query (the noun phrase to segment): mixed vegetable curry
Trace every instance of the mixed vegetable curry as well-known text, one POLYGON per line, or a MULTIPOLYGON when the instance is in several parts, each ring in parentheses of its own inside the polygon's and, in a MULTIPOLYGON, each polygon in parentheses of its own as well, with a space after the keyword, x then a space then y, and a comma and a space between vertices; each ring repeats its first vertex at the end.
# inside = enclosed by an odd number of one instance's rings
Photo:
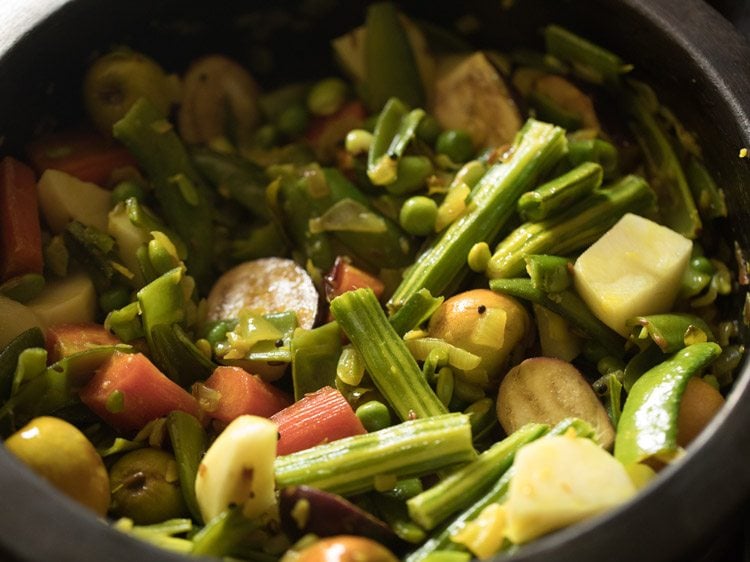
POLYGON ((450 560, 486 559, 629 501, 663 466, 676 461, 722 405, 743 354, 735 315, 727 316, 722 306, 741 285, 730 270, 736 250, 710 232, 727 213, 722 191, 710 176, 695 138, 618 56, 555 24, 544 28, 545 51, 471 51, 457 37, 439 49, 429 41, 442 37, 384 2, 370 5, 362 25, 331 43, 341 74, 266 90, 238 60, 210 53, 172 75, 146 54, 122 47, 93 61, 81 88, 90 123, 38 137, 23 157, 0 160, 0 424, 6 448, 56 487, 124 532, 179 552, 247 560, 450 560))

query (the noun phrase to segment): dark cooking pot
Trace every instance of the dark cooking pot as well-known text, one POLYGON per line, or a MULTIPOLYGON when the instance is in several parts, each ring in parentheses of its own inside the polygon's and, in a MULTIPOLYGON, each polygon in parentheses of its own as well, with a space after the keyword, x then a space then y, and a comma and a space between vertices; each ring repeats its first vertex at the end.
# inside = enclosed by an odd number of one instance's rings
MULTIPOLYGON (((361 3, 326 0, 275 2, 230 1, 207 3, 182 0, 3 0, 0 14, 0 132, 3 153, 20 154, 20 147, 39 129, 80 119, 79 86, 85 66, 94 52, 122 42, 151 54, 171 70, 181 70, 193 56, 210 51, 223 51, 247 63, 263 83, 270 86, 286 77, 321 76, 321 61, 329 61, 327 39, 350 28, 362 19, 361 3)), ((480 27, 471 37, 475 44, 499 46, 538 42, 537 26, 548 20, 556 20, 596 40, 636 64, 637 72, 658 88, 663 101, 674 109, 690 130, 699 131, 706 159, 727 195, 731 216, 722 235, 750 249, 749 160, 737 158, 740 147, 750 147, 750 50, 728 22, 700 0, 600 0, 596 1, 522 0, 510 12, 502 13, 501 2, 418 0, 404 3, 410 13, 449 24, 463 13, 475 13, 480 27)), ((750 407, 750 371, 746 363, 726 406, 681 461, 663 471, 652 486, 631 503, 604 516, 544 538, 518 552, 517 560, 583 561, 605 559, 611 561, 675 560, 693 556, 747 500, 750 489, 750 407)), ((22 559, 38 561, 174 561, 186 559, 148 546, 113 530, 61 496, 16 463, 0 447, 0 549, 22 559)), ((745 291, 735 302, 733 316, 740 318, 745 291)))

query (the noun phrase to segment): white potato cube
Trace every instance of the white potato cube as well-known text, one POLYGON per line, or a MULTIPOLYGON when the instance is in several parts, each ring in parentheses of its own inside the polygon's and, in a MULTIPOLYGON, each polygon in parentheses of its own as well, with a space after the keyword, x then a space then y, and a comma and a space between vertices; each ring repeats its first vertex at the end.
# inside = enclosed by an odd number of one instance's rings
POLYGON ((60 279, 48 281, 40 294, 26 304, 46 327, 64 323, 86 323, 95 321, 97 308, 97 295, 93 283, 88 275, 83 272, 77 272, 60 279))
POLYGON ((0 294, 0 349, 4 348, 14 339, 26 330, 36 327, 44 330, 44 325, 32 309, 25 305, 0 294))
POLYGON ((546 437, 525 446, 518 452, 514 461, 515 474, 510 484, 506 509, 507 520, 506 535, 513 543, 524 543, 547 533, 599 514, 628 500, 636 493, 636 489, 623 465, 591 440, 571 435, 546 437))
POLYGON ((667 312, 671 308, 680 289, 681 280, 690 258, 692 249, 692 241, 666 227, 638 215, 626 214, 612 228, 580 255, 575 264, 575 288, 592 311, 600 320, 623 336, 628 334, 627 320, 637 316, 667 312))
POLYGON ((107 230, 108 213, 111 206, 111 192, 104 189, 92 183, 85 182, 64 172, 48 168, 42 175, 38 183, 39 202, 42 214, 52 233, 61 233, 69 222, 76 220, 87 226, 92 226, 103 232, 107 230))

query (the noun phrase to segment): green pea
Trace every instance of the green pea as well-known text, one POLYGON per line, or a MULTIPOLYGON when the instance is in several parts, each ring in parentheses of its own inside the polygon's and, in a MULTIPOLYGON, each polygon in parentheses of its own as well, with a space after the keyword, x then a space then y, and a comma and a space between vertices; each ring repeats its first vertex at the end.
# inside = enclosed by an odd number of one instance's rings
POLYGON ((258 146, 265 149, 272 148, 278 144, 280 135, 277 127, 271 124, 267 124, 260 127, 255 133, 255 141, 258 146))
POLYGON ((418 138, 428 144, 434 146, 442 130, 437 120, 432 115, 425 115, 420 121, 415 133, 418 138))
POLYGON ((438 153, 447 155, 454 163, 462 163, 468 161, 474 154, 474 149, 473 142, 468 133, 462 130, 451 129, 440 133, 435 143, 435 148, 438 153))
POLYGON ((401 226, 409 233, 414 235, 423 236, 428 234, 434 231, 438 210, 438 206, 434 200, 425 196, 413 196, 406 200, 403 205, 399 214, 399 221, 401 226))
POLYGON ((305 107, 300 104, 294 104, 287 108, 279 115, 277 123, 278 129, 285 135, 289 137, 294 137, 302 134, 305 130, 309 120, 309 116, 305 107))
POLYGON ((392 426, 392 418, 387 406, 381 402, 376 400, 372 400, 365 403, 358 407, 355 413, 362 423, 365 428, 368 432, 376 431, 388 427, 392 426))
POLYGON ((345 147, 348 152, 353 155, 365 154, 369 150, 373 140, 373 134, 363 129, 353 129, 345 136, 345 147))
POLYGON ((111 197, 113 205, 131 198, 132 197, 140 201, 144 199, 145 195, 145 192, 142 186, 138 183, 132 180, 126 180, 119 183, 113 188, 111 197))
POLYGON ((339 78, 334 77, 321 80, 314 85, 308 94, 307 99, 307 106, 309 110, 313 115, 322 116, 332 115, 340 109, 346 100, 348 89, 346 82, 339 78))

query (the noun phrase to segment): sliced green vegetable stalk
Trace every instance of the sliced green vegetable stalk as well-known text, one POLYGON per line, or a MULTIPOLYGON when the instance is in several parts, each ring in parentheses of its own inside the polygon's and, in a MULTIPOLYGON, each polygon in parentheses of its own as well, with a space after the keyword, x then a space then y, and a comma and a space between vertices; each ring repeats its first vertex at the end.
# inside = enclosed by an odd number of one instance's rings
POLYGON ((191 514, 196 521, 201 522, 202 518, 195 492, 195 482, 200 462, 208 447, 208 437, 201 423, 193 416, 187 413, 179 411, 173 411, 167 417, 166 424, 171 444, 177 461, 180 486, 186 504, 191 514))
POLYGON ((205 148, 195 148, 190 151, 195 166, 200 172, 215 188, 219 194, 232 199, 237 202, 256 217, 262 219, 270 219, 271 215, 268 206, 264 204, 266 187, 269 182, 269 178, 261 167, 251 161, 236 155, 221 153, 205 148))
POLYGON ((633 340, 642 348, 652 341, 660 348, 663 353, 673 353, 691 344, 715 340, 712 330, 703 319, 695 315, 683 313, 670 313, 634 318, 627 323, 632 327, 633 340))
POLYGON ((341 439, 292 454, 278 457, 275 462, 276 483, 279 488, 304 484, 343 495, 360 493, 374 489, 378 477, 401 478, 431 474, 444 468, 474 460, 477 456, 471 441, 471 428, 468 416, 456 412, 432 417, 412 420, 374 432, 341 439))
MULTIPOLYGON (((466 549, 462 545, 454 542, 450 538, 468 522, 474 520, 489 504, 502 502, 507 493, 510 483, 515 471, 511 465, 494 483, 483 495, 453 519, 434 530, 432 536, 419 548, 412 552, 404 558, 405 562, 421 562, 436 551, 462 551, 466 549)), ((569 431, 573 431, 578 437, 593 438, 595 433, 591 425, 579 419, 568 418, 555 425, 546 435, 552 436, 565 434, 569 431)))
POLYGON ((622 74, 627 73, 632 69, 632 65, 625 64, 617 55, 579 36, 560 26, 552 24, 545 27, 544 32, 546 51, 557 58, 571 65, 577 75, 596 84, 603 84, 614 87, 618 86, 622 74))
POLYGON ((292 372, 295 400, 299 400, 307 394, 314 392, 325 386, 335 386, 337 366, 342 347, 339 325, 335 322, 330 322, 312 330, 298 329, 294 331, 291 342, 292 364, 292 372))
POLYGON ((642 213, 651 209, 655 201, 654 194, 644 179, 630 174, 606 188, 597 191, 561 213, 542 221, 524 223, 508 235, 497 247, 487 266, 486 274, 491 279, 517 276, 524 271, 524 257, 529 254, 568 254, 590 245, 615 224, 626 213, 642 213))
POLYGON ((497 292, 517 297, 545 307, 561 316, 601 346, 610 355, 620 358, 624 357, 624 339, 594 316, 586 305, 574 291, 568 290, 552 293, 546 293, 539 289, 535 288, 531 279, 521 278, 511 279, 494 279, 490 281, 490 289, 497 292))
POLYGON ((342 329, 364 360, 368 373, 378 389, 402 420, 428 417, 446 413, 447 410, 422 375, 418 365, 403 341, 390 324, 379 302, 371 289, 362 288, 353 291, 349 291, 333 299, 330 305, 331 312, 342 329))
POLYGON ((568 206, 584 197, 600 186, 603 178, 603 169, 599 164, 585 162, 566 173, 522 195, 519 199, 517 205, 518 211, 523 220, 530 221, 541 221, 555 214, 565 210, 568 206))
POLYGON ((426 529, 432 529, 445 520, 452 514, 469 506, 509 468, 518 449, 547 432, 549 428, 543 424, 530 424, 521 428, 502 441, 496 443, 471 463, 455 471, 434 486, 407 501, 410 517, 426 529))
POLYGON ((689 239, 695 239, 700 233, 702 225, 699 213, 680 161, 666 133, 660 125, 647 100, 637 94, 631 94, 625 103, 629 118, 629 124, 643 152, 659 203, 659 210, 664 224, 689 239))
POLYGON ((164 217, 186 243, 188 248, 187 265, 202 291, 207 291, 212 281, 211 265, 214 251, 213 242, 213 199, 212 194, 195 169, 184 146, 168 121, 147 99, 141 98, 113 128, 113 135, 124 144, 134 155, 152 183, 164 217))
POLYGON ((434 242, 420 255, 390 299, 389 304, 390 309, 398 309, 413 293, 425 288, 435 295, 444 294, 448 288, 460 281, 469 270, 466 262, 469 252, 474 245, 480 242, 492 243, 514 210, 519 196, 530 189, 539 178, 553 166, 565 152, 567 142, 563 129, 549 124, 530 119, 519 132, 512 147, 509 160, 493 165, 484 175, 471 192, 466 212, 450 224, 434 242))
POLYGON ((390 2, 379 2, 369 6, 366 17, 365 66, 364 96, 371 111, 379 111, 390 97, 398 97, 412 107, 424 106, 425 94, 415 56, 406 32, 400 21, 396 6, 390 2))
POLYGON ((679 447, 677 443, 677 422, 681 400, 689 379, 711 363, 721 352, 721 347, 717 343, 707 342, 694 344, 681 350, 640 377, 630 390, 618 425, 614 451, 615 457, 626 466, 654 457, 664 461, 669 461, 678 453, 679 447))

